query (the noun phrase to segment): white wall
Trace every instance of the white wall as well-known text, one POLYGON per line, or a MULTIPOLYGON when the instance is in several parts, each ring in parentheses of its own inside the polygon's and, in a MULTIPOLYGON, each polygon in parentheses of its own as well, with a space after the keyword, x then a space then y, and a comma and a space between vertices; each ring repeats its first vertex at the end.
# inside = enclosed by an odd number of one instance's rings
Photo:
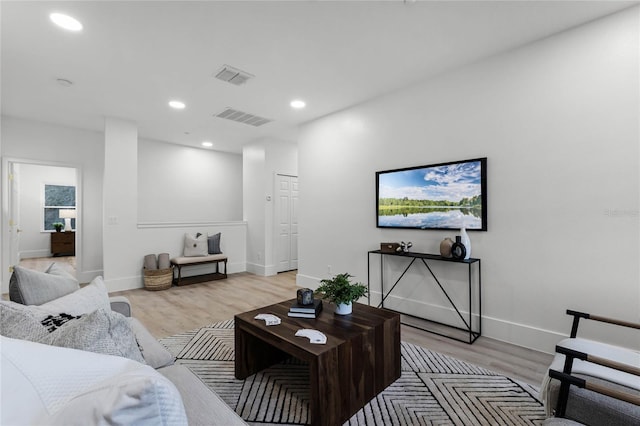
POLYGON ((76 170, 67 167, 44 166, 32 164, 19 164, 20 206, 20 224, 19 259, 51 256, 50 245, 50 231, 43 231, 43 193, 45 184, 69 186, 76 186, 76 170))
MULTIPOLYGON (((239 180, 242 175, 238 156, 205 151, 201 152, 188 147, 170 147, 163 143, 151 141, 138 142, 137 127, 135 123, 109 117, 105 120, 104 235, 104 257, 105 283, 110 291, 143 287, 143 276, 142 269, 144 256, 150 254, 169 253, 171 257, 182 255, 184 233, 222 233, 221 248, 228 257, 228 273, 246 271, 246 224, 239 219, 224 221, 210 217, 216 205, 241 206, 241 192, 226 194, 226 199, 220 199, 218 183, 207 179, 213 176, 204 170, 207 163, 200 158, 206 157, 213 168, 228 158, 232 164, 225 172, 239 180), (197 190, 199 198, 195 200, 188 195, 195 196, 185 186, 189 182, 178 179, 160 179, 157 170, 151 170, 154 164, 160 166, 163 173, 173 177, 172 169, 186 173, 196 161, 202 174, 190 174, 191 186, 197 190), (172 213, 162 216, 138 202, 142 198, 156 207, 172 213), (157 218, 152 221, 141 221, 138 212, 145 210, 148 218, 157 218), (175 161, 183 163, 170 168, 165 168, 175 161), (142 176, 146 172, 152 173, 152 177, 142 176), (185 209, 174 208, 184 204, 185 209), (161 194, 157 189, 159 185, 162 189, 161 194)), ((240 214, 241 207, 227 210, 221 207, 225 214, 240 214)), ((230 186, 239 186, 239 182, 230 182, 230 186)))
POLYGON ((242 191, 242 157, 236 154, 200 149, 141 139, 138 143, 138 221, 143 222, 226 221, 242 221, 242 199, 239 195, 242 191))
POLYGON ((243 185, 244 219, 248 223, 247 238, 247 270, 258 275, 268 276, 277 274, 276 249, 274 238, 275 227, 274 218, 275 198, 274 194, 275 174, 298 175, 297 145, 280 140, 265 139, 243 146, 243 185))
POLYGON ((258 275, 266 276, 265 247, 265 229, 266 189, 264 181, 266 174, 266 147, 262 144, 257 143, 243 146, 243 218, 247 223, 247 270, 258 275))
MULTIPOLYGON (((157 190, 156 180, 144 179, 138 189, 139 164, 159 179, 157 170, 148 170, 150 166, 148 159, 153 157, 158 165, 162 165, 170 178, 173 170, 185 170, 183 165, 166 168, 173 160, 196 153, 200 164, 209 161, 219 172, 236 180, 226 182, 229 188, 241 188, 242 168, 240 156, 236 155, 168 145, 160 142, 143 140, 139 151, 135 123, 112 119, 113 145, 105 156, 105 134, 2 116, 2 149, 3 167, 8 159, 17 159, 27 163, 46 163, 80 168, 82 181, 80 202, 82 207, 81 238, 76 251, 81 253, 78 265, 78 278, 85 283, 97 275, 104 275, 110 291, 143 287, 142 261, 145 254, 167 252, 174 256, 181 255, 184 233, 206 232, 211 233, 222 232, 221 248, 229 258, 229 273, 246 271, 246 223, 241 220, 242 204, 241 189, 226 192, 219 190, 218 183, 207 178, 193 183, 198 190, 200 204, 209 209, 218 207, 216 212, 209 210, 204 218, 197 202, 184 198, 176 202, 171 198, 184 193, 183 185, 171 179, 160 182, 164 186, 160 200, 146 197, 143 207, 164 205, 173 216, 153 216, 153 209, 144 210, 149 214, 143 222, 138 216, 138 195, 142 192, 146 195, 157 190), (175 216, 180 203, 190 203, 189 209, 183 209, 180 217, 175 216), (103 225, 105 236, 105 265, 103 270, 103 225), (224 168, 220 163, 228 159, 232 167, 224 168), (171 157, 154 156, 158 151, 171 157), (212 199, 216 201, 215 206, 208 202, 212 199), (223 215, 213 217, 219 210, 223 215)), ((9 271, 8 238, 2 238, 2 271, 9 271)), ((3 196, 2 228, 3 236, 8 234, 7 225, 6 196, 3 196)), ((4 273, 2 277, 2 291, 7 293, 10 274, 4 273)), ((3 169, 2 180, 3 193, 7 188, 7 175, 3 169)))
MULTIPOLYGON (((15 160, 26 163, 47 164, 78 168, 80 171, 79 194, 78 198, 79 206, 82 211, 82 222, 78 223, 80 239, 77 243, 77 252, 82 250, 82 255, 78 257, 77 268, 77 276, 82 281, 87 281, 97 275, 102 275, 102 185, 103 163, 103 136, 99 133, 9 117, 1 116, 2 157, 4 165, 7 160, 15 160)), ((8 291, 9 276, 8 238, 2 238, 2 292, 8 291)), ((6 227, 8 214, 3 205, 3 235, 9 235, 6 227)), ((2 178, 3 191, 7 190, 7 172, 3 169, 2 178)))
MULTIPOLYGON (((328 264, 334 273, 349 271, 360 281, 367 281, 367 251, 378 248, 382 241, 413 241, 413 251, 437 254, 440 240, 455 233, 440 231, 405 231, 375 228, 375 171, 488 156, 488 232, 470 232, 474 257, 482 258, 483 306, 483 335, 551 353, 558 339, 569 332, 571 322, 564 312, 568 308, 635 321, 639 321, 639 156, 639 11, 637 7, 406 89, 312 122, 300 130, 300 262, 298 284, 313 287, 328 274, 328 264)), ((438 310, 421 300, 426 274, 412 271, 403 295, 428 312, 438 310)), ((596 329, 591 334, 615 342, 629 342, 623 335, 596 329)), ((457 283, 463 278, 445 268, 443 273, 457 283)))
POLYGON ((105 150, 104 154, 105 170, 103 184, 103 206, 104 216, 103 227, 104 279, 108 289, 111 290, 131 288, 139 280, 140 272, 140 255, 137 247, 139 239, 137 227, 138 206, 137 199, 138 190, 137 181, 137 127, 135 123, 120 119, 107 117, 105 121, 104 142, 105 150))

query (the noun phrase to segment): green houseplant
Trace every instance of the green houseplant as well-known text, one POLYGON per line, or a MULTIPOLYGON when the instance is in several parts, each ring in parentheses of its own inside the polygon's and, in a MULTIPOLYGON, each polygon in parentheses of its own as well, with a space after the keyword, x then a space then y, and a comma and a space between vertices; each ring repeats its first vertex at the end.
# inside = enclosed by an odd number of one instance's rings
POLYGON ((52 225, 56 231, 57 232, 61 232, 61 231, 64 226, 64 224, 60 222, 53 222, 52 225))
POLYGON ((320 297, 336 304, 336 313, 344 315, 352 313, 352 303, 367 294, 367 287, 361 283, 351 283, 350 278, 354 277, 348 273, 336 274, 332 279, 324 279, 320 281, 321 285, 316 290, 316 294, 320 297))

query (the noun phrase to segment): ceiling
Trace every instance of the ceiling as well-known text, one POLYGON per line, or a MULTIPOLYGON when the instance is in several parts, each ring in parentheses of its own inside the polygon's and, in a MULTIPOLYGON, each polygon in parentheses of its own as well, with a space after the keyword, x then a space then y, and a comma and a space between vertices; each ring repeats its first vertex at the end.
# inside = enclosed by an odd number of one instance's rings
POLYGON ((243 144, 266 137, 295 141, 295 128, 300 124, 402 88, 438 74, 570 28, 638 3, 609 1, 446 1, 113 1, 1 1, 1 114, 102 132, 105 115, 137 122, 139 137, 198 147, 204 139, 213 142, 213 149, 241 153, 243 144), (213 117, 228 107, 274 120, 258 127, 213 117), (256 76, 240 87, 213 78, 225 63, 256 76), (48 18, 51 12, 64 12, 80 20, 85 28, 77 34, 55 27, 48 18), (294 111, 288 103, 295 98, 305 99, 307 108, 294 111), (187 103, 184 110, 173 110, 167 105, 174 98, 187 103), (56 81, 61 78, 74 83, 66 88, 56 81))

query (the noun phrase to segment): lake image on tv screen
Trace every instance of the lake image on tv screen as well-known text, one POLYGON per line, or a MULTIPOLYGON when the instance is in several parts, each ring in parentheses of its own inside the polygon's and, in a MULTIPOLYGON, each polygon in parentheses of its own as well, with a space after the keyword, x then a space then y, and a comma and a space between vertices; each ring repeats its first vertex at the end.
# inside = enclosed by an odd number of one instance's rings
POLYGON ((473 161, 446 165, 379 173, 378 178, 379 197, 378 204, 378 227, 432 228, 453 228, 482 229, 481 161, 473 161))

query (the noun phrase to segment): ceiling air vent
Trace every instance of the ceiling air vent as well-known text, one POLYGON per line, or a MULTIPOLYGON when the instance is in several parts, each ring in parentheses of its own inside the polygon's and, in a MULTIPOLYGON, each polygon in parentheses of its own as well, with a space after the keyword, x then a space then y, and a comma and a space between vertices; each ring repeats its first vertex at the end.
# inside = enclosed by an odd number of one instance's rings
POLYGON ((225 110, 215 115, 217 117, 227 119, 241 123, 257 127, 269 123, 273 120, 240 111, 230 108, 226 108, 225 110))
POLYGON ((248 73, 228 65, 224 65, 218 72, 215 77, 223 81, 228 82, 235 85, 241 85, 254 76, 254 75, 248 73))

